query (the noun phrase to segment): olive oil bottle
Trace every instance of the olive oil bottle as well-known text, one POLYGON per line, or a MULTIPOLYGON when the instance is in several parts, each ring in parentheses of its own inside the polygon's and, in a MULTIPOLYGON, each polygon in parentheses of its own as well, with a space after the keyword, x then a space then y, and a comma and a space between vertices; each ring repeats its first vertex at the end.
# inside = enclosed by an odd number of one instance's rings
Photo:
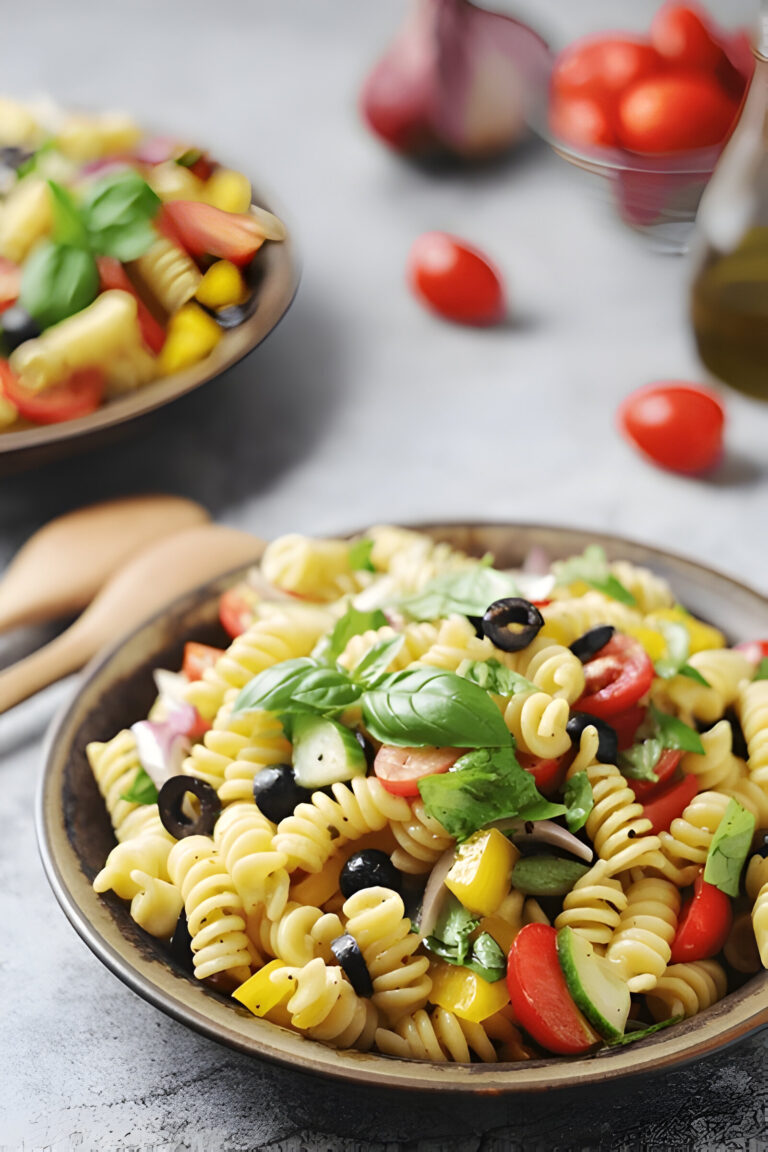
POLYGON ((737 124, 700 202, 692 248, 691 320, 699 355, 706 368, 723 382, 740 391, 768 400, 768 0, 762 0, 762 12, 754 50, 757 65, 737 124))

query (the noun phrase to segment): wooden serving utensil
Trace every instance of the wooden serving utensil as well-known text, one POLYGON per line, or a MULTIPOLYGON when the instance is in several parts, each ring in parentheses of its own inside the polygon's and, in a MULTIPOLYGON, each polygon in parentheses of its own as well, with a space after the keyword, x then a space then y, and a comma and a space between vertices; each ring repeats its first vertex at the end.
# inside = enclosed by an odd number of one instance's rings
POLYGON ((75 614, 85 608, 108 579, 141 550, 154 542, 209 520, 209 513, 196 502, 171 495, 143 495, 98 503, 58 517, 33 534, 14 557, 0 581, 0 632, 16 627, 75 614))
POLYGON ((48 685, 80 668, 106 644, 118 640, 184 593, 237 567, 259 559, 265 547, 264 541, 247 533, 223 525, 208 524, 194 527, 158 542, 143 551, 108 581, 79 618, 60 635, 39 650, 0 673, 0 714, 48 685))

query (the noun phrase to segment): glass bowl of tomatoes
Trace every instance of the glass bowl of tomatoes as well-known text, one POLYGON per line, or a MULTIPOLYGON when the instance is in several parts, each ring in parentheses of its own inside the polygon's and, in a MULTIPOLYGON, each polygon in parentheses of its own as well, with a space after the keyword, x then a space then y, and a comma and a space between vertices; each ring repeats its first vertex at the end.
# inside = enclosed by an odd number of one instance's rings
POLYGON ((598 177, 608 190, 622 221, 648 238, 656 249, 671 252, 685 252, 701 196, 738 116, 754 65, 750 38, 744 30, 723 30, 700 5, 667 2, 657 11, 646 36, 612 33, 589 36, 567 46, 557 57, 552 70, 547 111, 546 136, 556 152, 575 166, 598 177))

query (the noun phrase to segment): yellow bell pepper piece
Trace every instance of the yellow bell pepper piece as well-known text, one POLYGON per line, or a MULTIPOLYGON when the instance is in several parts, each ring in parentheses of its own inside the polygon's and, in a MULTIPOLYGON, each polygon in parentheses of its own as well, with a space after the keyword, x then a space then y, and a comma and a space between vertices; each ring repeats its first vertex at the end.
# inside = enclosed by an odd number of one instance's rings
POLYGON ((247 297, 247 289, 241 273, 235 265, 226 260, 217 260, 204 274, 195 294, 198 301, 206 306, 215 310, 239 304, 247 297))
POLYGON ((466 1020, 479 1023, 503 1008, 510 1001, 505 979, 491 983, 487 982, 466 968, 437 961, 431 964, 430 973, 433 983, 429 999, 435 1004, 466 1020))
POLYGON ((627 626, 625 630, 627 634, 638 640, 651 660, 654 663, 666 654, 666 643, 663 633, 644 624, 627 626))
POLYGON ((216 322, 193 302, 185 305, 171 317, 168 326, 167 338, 158 358, 158 366, 161 374, 167 375, 188 367, 205 358, 213 349, 221 337, 221 331, 216 322))
POLYGON ((252 196, 252 190, 250 182, 244 174, 235 170, 223 168, 217 168, 205 183, 204 198, 206 202, 224 211, 235 213, 247 213, 250 207, 252 196))
POLYGON ((697 619, 679 605, 669 609, 658 610, 647 618, 649 622, 656 620, 666 620, 684 625, 688 631, 690 644, 690 653, 726 647, 726 638, 717 628, 697 619))
POLYGON ((514 846, 497 828, 475 832, 469 839, 457 848, 455 860, 444 883, 468 910, 483 915, 491 915, 510 891, 510 873, 520 854, 514 846))
POLYGON ((294 989, 282 987, 272 983, 270 977, 272 972, 287 967, 281 960, 273 960, 235 989, 231 996, 247 1007, 256 1017, 267 1017, 274 1022, 282 1024, 290 1023, 290 1017, 283 1005, 289 999, 294 989))
POLYGON ((0 396, 0 429, 8 427, 14 423, 18 417, 18 410, 12 402, 3 396, 0 396))

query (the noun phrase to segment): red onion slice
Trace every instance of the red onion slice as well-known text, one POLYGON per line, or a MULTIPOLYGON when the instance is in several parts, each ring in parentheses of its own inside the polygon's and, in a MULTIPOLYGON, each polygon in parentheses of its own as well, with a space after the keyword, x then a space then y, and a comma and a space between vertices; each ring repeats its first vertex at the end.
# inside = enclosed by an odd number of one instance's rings
POLYGON ((447 875, 455 859, 455 848, 451 847, 444 852, 434 865, 424 891, 418 928, 419 934, 422 939, 432 934, 438 919, 443 901, 448 891, 444 882, 447 875))
POLYGON ((525 832, 526 821, 510 817, 493 822, 491 826, 503 832, 513 831, 511 838, 515 844, 528 843, 546 843, 570 853, 590 863, 594 857, 593 850, 568 830, 550 820, 533 821, 533 831, 525 832))

